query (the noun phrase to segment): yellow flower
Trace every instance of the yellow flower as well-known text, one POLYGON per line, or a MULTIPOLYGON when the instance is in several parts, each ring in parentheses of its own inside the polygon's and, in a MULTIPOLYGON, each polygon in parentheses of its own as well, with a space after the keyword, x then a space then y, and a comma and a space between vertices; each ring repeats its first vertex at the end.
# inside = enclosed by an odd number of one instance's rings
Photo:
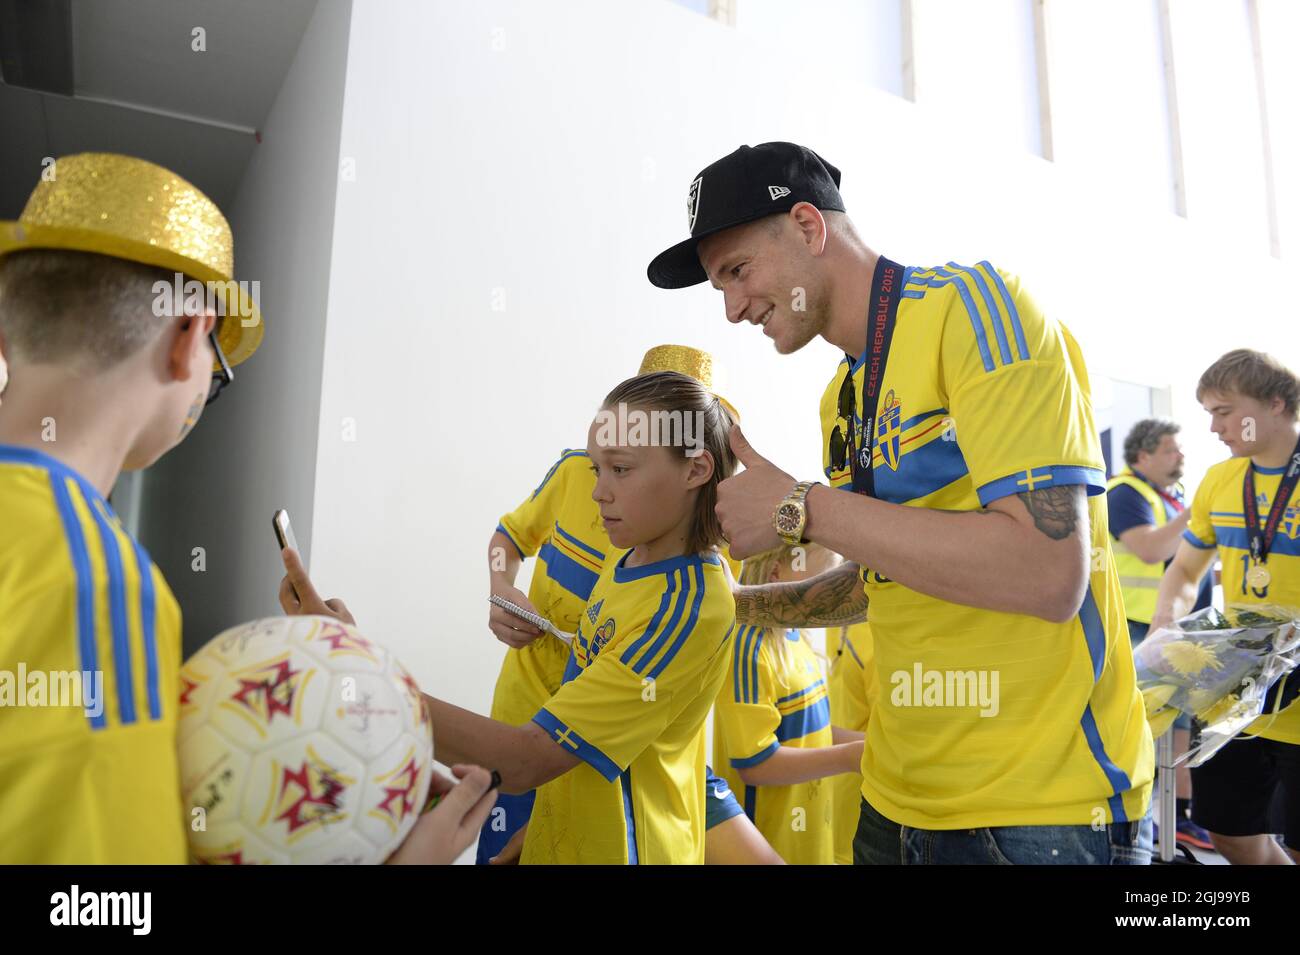
POLYGON ((1178 675, 1189 676, 1207 669, 1222 669, 1223 664, 1217 659, 1216 651, 1212 646, 1186 641, 1171 641, 1161 648, 1162 656, 1178 675))

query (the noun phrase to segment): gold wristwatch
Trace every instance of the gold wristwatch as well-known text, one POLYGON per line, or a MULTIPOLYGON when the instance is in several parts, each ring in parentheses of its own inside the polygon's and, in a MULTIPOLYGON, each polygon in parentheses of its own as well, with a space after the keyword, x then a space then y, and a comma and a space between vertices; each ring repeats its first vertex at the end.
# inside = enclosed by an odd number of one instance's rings
POLYGON ((807 523, 807 512, 805 500, 808 490, 817 482, 803 481, 796 484, 793 490, 783 499, 774 512, 773 521, 775 529, 786 544, 792 546, 807 542, 803 538, 803 533, 807 523))

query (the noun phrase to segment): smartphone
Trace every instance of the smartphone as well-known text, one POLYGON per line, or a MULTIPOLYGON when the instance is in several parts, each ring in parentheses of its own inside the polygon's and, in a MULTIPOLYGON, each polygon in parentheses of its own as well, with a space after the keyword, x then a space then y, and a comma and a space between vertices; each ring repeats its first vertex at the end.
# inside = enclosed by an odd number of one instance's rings
POLYGON ((273 515, 272 522, 274 531, 281 550, 287 547, 291 547, 301 556, 286 509, 278 509, 273 515))
MULTIPOLYGON (((274 512, 272 520, 273 528, 281 551, 287 547, 291 547, 302 557, 301 552, 298 547, 286 509, 279 509, 274 512)), ((294 587, 295 597, 300 597, 294 587)))

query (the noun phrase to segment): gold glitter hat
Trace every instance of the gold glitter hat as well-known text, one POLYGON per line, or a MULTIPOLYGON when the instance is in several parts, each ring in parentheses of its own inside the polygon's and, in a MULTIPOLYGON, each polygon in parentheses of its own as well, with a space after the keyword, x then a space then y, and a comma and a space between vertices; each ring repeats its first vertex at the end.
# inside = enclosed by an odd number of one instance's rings
POLYGON ((675 371, 693 378, 710 390, 729 411, 736 422, 740 421, 740 415, 734 406, 725 398, 713 390, 713 361, 711 353, 687 346, 666 344, 653 347, 645 353, 637 375, 643 375, 661 371, 675 371))
POLYGON ((210 285, 225 307, 218 339, 230 365, 236 365, 253 355, 263 336, 262 317, 252 296, 233 280, 233 239, 229 224, 215 204, 192 184, 166 169, 135 157, 104 153, 83 153, 57 159, 53 179, 38 182, 17 222, 0 221, 0 257, 24 249, 59 249, 96 253, 159 267, 210 285))

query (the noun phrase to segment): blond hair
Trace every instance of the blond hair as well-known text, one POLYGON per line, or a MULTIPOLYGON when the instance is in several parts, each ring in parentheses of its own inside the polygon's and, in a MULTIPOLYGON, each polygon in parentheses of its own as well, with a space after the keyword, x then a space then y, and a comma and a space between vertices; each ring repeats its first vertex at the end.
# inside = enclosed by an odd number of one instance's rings
POLYGON ((1227 353, 1214 362, 1202 375, 1196 388, 1196 398, 1200 402, 1206 392, 1236 393, 1270 405, 1275 398, 1281 399, 1288 415, 1294 420, 1300 407, 1300 379, 1271 355, 1248 349, 1237 349, 1227 353))
POLYGON ((174 275, 161 268, 94 253, 64 250, 34 249, 15 252, 0 259, 0 327, 9 357, 36 363, 70 362, 103 368, 117 364, 153 341, 166 325, 154 311, 156 282, 172 283, 174 275))

